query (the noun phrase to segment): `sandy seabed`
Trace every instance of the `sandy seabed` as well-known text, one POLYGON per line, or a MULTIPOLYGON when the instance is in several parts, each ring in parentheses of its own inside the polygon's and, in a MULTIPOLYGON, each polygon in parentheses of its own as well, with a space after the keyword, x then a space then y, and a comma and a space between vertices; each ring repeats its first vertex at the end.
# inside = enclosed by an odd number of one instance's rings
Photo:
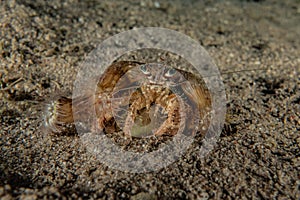
POLYGON ((300 24, 300 0, 277 1, 273 0, 243 0, 219 1, 215 0, 195 1, 153 1, 149 0, 137 1, 102 1, 56 0, 52 1, 2 0, 0 4, 0 111, 1 115, 0 122, 0 199, 55 199, 59 198, 90 199, 255 199, 300 199, 300 193, 300 104, 300 24), (70 95, 79 64, 98 43, 115 34, 136 27, 164 27, 184 33, 199 42, 209 53, 221 70, 228 100, 226 125, 216 147, 205 159, 200 159, 198 154, 191 148, 176 162, 157 172, 136 174, 113 170, 103 164, 87 151, 76 134, 58 135, 48 134, 41 128, 43 105, 58 93, 70 95))

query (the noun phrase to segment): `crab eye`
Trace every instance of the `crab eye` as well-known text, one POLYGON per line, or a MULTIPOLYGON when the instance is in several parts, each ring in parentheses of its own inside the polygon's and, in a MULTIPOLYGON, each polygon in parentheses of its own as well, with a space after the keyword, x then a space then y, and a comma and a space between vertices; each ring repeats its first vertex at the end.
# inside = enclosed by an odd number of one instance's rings
POLYGON ((173 68, 169 68, 171 69, 168 69, 164 76, 167 77, 172 77, 176 72, 177 71, 173 68))
POLYGON ((142 72, 146 75, 149 75, 150 73, 147 66, 146 65, 142 65, 140 68, 142 72))

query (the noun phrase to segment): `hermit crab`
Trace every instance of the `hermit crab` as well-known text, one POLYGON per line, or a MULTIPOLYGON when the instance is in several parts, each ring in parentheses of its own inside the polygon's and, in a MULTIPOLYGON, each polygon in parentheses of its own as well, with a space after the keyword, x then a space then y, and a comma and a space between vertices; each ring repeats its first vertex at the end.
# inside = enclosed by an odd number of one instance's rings
POLYGON ((172 67, 162 63, 145 63, 133 61, 118 61, 111 64, 102 75, 99 79, 95 92, 86 92, 80 96, 72 99, 67 97, 62 96, 50 103, 47 107, 47 114, 45 117, 45 125, 52 132, 60 132, 65 125, 84 120, 88 120, 90 116, 90 112, 96 112, 96 124, 92 124, 90 128, 94 132, 98 131, 107 132, 122 131, 126 137, 138 136, 142 126, 145 133, 149 135, 154 135, 158 137, 165 135, 174 136, 180 131, 185 130, 185 133, 193 135, 197 132, 203 132, 207 129, 210 120, 211 104, 212 104, 210 94, 203 80, 199 75, 183 69, 172 67))

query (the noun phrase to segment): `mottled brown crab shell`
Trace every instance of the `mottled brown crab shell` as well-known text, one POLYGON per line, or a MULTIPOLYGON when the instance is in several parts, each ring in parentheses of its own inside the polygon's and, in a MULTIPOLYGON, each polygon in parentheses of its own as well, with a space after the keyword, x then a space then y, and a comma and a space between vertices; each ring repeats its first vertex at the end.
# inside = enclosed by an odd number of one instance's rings
MULTIPOLYGON (((93 106, 97 106, 99 99, 92 98, 94 94, 88 93, 74 99, 62 96, 55 100, 50 104, 49 104, 47 109, 52 111, 45 116, 45 126, 53 132, 60 132, 65 124, 75 123, 73 122, 84 118, 88 118, 90 114, 86 109, 93 106)), ((210 120, 207 116, 211 109, 211 105, 212 103, 210 94, 205 83, 200 75, 182 69, 174 68, 179 71, 190 84, 190 88, 182 88, 186 97, 197 105, 199 113, 200 119, 204 119, 201 124, 207 126, 210 120)), ((119 61, 111 64, 106 70, 100 78, 96 88, 96 97, 103 95, 109 97, 113 91, 120 78, 130 70, 145 63, 133 61, 119 61)), ((109 130, 114 131, 118 130, 114 122, 113 124, 113 117, 109 112, 107 117, 106 115, 105 119, 98 119, 99 122, 103 123, 109 130)), ((101 109, 96 109, 96 117, 101 116, 101 109)), ((131 80, 128 79, 129 84, 131 80)))

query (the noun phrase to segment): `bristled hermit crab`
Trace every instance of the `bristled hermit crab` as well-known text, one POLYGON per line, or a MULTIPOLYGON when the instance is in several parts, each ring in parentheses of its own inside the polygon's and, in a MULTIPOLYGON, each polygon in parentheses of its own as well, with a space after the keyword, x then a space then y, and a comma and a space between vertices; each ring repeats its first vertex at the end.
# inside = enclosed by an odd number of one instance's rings
POLYGON ((211 108, 211 100, 209 92, 201 78, 195 74, 184 70, 167 66, 165 64, 149 63, 143 63, 132 61, 119 61, 111 64, 99 79, 95 94, 84 94, 81 96, 73 99, 65 97, 61 97, 54 101, 48 106, 48 110, 45 122, 46 126, 53 132, 59 132, 64 125, 89 117, 89 107, 95 108, 97 121, 96 127, 91 127, 92 130, 109 131, 113 131, 122 130, 127 137, 134 135, 134 130, 136 126, 143 127, 147 127, 145 130, 157 136, 168 135, 173 136, 180 130, 184 129, 190 134, 195 134, 195 130, 199 131, 204 130, 209 123, 209 115, 211 108))

